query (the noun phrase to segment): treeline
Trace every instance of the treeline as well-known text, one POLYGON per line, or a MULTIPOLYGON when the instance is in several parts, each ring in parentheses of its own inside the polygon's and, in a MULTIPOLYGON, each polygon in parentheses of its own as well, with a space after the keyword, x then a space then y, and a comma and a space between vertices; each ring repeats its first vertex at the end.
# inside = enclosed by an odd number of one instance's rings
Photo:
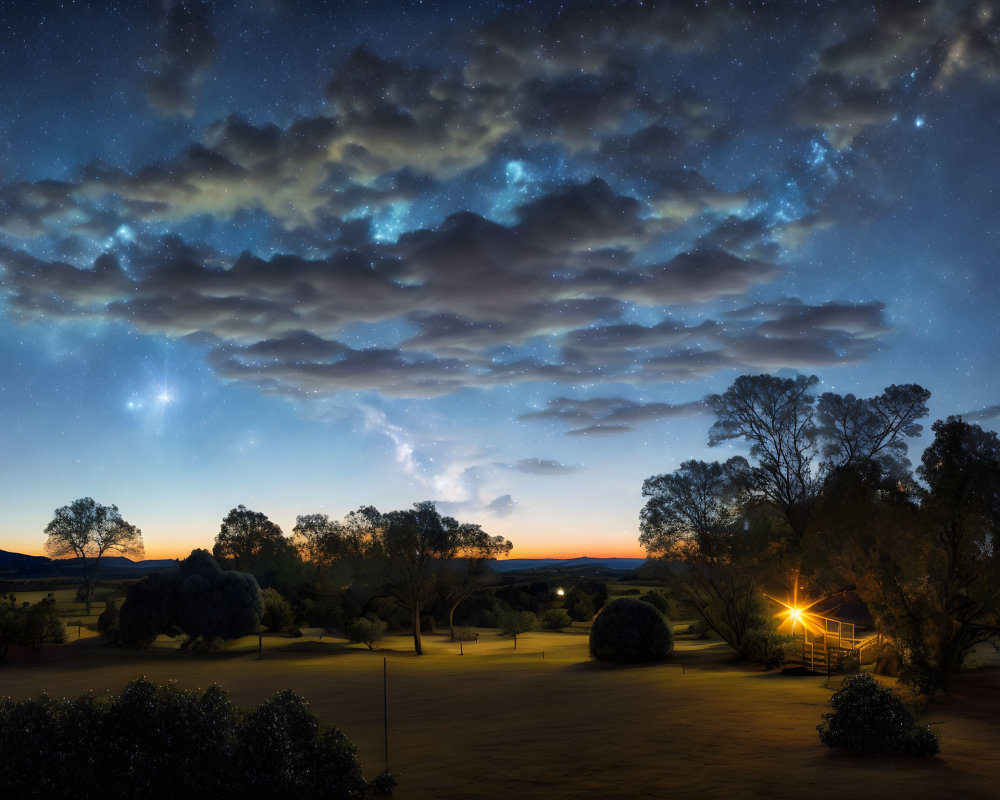
MULTIPOLYGON (((223 518, 211 552, 196 549, 175 571, 156 574, 129 586, 122 608, 111 602, 99 620, 99 630, 113 641, 130 646, 147 646, 158 634, 183 635, 183 646, 212 646, 214 642, 269 630, 294 634, 302 623, 339 630, 370 645, 389 628, 411 630, 417 654, 422 653, 421 632, 445 619, 455 636, 456 610, 479 590, 496 581, 488 562, 506 555, 513 546, 504 537, 488 535, 478 524, 462 523, 438 512, 433 502, 417 503, 409 509, 384 513, 369 505, 336 521, 323 514, 300 515, 290 538, 264 514, 239 505, 223 518)), ((49 553, 76 553, 86 569, 82 595, 89 606, 96 563, 108 550, 131 551, 141 547, 141 532, 122 518, 115 506, 106 507, 84 497, 58 510, 47 528, 49 553)), ((510 607, 493 599, 493 623, 510 607)), ((470 609, 470 615, 485 618, 492 612, 480 603, 470 609)))
POLYGON ((875 397, 814 393, 817 377, 744 376, 739 377, 726 392, 706 399, 716 419, 707 436, 711 446, 738 439, 748 445, 750 458, 735 456, 724 462, 686 461, 674 472, 648 478, 642 488, 648 500, 641 513, 639 540, 650 556, 687 562, 680 587, 705 624, 744 655, 766 661, 773 657, 774 637, 771 616, 762 599, 762 591, 780 592, 797 579, 808 597, 819 598, 841 589, 855 589, 867 604, 903 676, 917 692, 930 694, 944 688, 975 645, 1000 634, 1000 444, 996 434, 953 416, 932 424, 933 438, 915 471, 908 457, 908 440, 921 432, 930 393, 918 385, 891 385, 875 397))

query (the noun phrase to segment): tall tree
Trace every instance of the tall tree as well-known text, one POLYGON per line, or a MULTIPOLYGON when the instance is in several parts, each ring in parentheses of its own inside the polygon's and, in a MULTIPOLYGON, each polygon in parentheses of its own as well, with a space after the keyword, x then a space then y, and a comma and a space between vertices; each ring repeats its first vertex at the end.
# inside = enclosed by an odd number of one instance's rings
POLYGON ((293 531, 295 545, 314 570, 312 590, 314 597, 338 598, 346 627, 352 619, 363 617, 377 598, 386 597, 384 563, 382 557, 382 514, 375 508, 367 505, 349 513, 342 520, 332 520, 325 514, 299 515, 293 531))
POLYGON ((724 463, 687 460, 673 473, 650 477, 643 484, 643 496, 650 498, 641 512, 639 541, 650 556, 670 557, 685 561, 687 568, 680 581, 683 591, 703 621, 739 652, 743 653, 747 632, 760 625, 760 602, 761 556, 767 544, 746 514, 746 482, 750 468, 745 458, 735 456, 724 463))
POLYGON ((923 454, 918 474, 927 483, 918 506, 904 486, 894 491, 855 479, 855 500, 843 492, 831 498, 832 514, 852 531, 840 549, 882 633, 888 637, 902 657, 904 677, 917 692, 929 695, 947 687, 950 677, 960 669, 971 648, 1000 634, 1000 553, 996 550, 1000 529, 1000 443, 996 435, 953 416, 932 426, 936 438, 923 454))
POLYGON ((250 510, 241 504, 237 508, 231 509, 222 522, 213 547, 213 554, 216 559, 226 560, 235 571, 257 573, 270 562, 290 555, 294 548, 289 540, 284 537, 280 527, 262 513, 250 510))
POLYGON ((506 556, 513 547, 512 543, 501 536, 492 536, 486 532, 478 524, 467 523, 459 525, 456 534, 457 544, 453 558, 442 566, 440 577, 445 590, 445 598, 448 606, 450 637, 455 641, 454 614, 459 605, 477 590, 488 584, 494 574, 486 562, 506 556))
POLYGON ((83 569, 86 612, 90 615, 93 579, 98 569, 100 559, 107 551, 115 551, 125 555, 141 557, 144 552, 140 529, 123 519, 116 505, 106 506, 96 503, 91 497, 84 497, 55 510, 53 519, 47 525, 44 532, 48 538, 45 545, 46 552, 54 559, 73 556, 80 560, 83 569))
POLYGON ((381 548, 388 588, 396 601, 412 612, 415 652, 422 655, 421 628, 421 612, 433 596, 436 585, 437 572, 441 562, 454 558, 459 548, 459 523, 453 518, 440 516, 433 501, 415 503, 412 509, 389 512, 381 517, 381 548))
POLYGON ((790 529, 790 545, 797 549, 808 530, 817 499, 832 475, 845 469, 867 469, 866 463, 876 464, 883 478, 910 482, 906 438, 918 435, 922 428, 918 421, 926 415, 929 392, 916 384, 892 385, 871 399, 825 392, 817 401, 811 390, 818 382, 817 376, 782 378, 768 375, 740 375, 723 395, 710 395, 706 401, 717 417, 708 435, 711 447, 731 439, 744 439, 750 446, 750 454, 756 461, 751 472, 756 493, 780 512, 790 529))
POLYGON ((784 378, 764 374, 739 376, 725 393, 706 397, 707 403, 717 417, 709 432, 709 446, 715 446, 733 438, 743 438, 750 444, 750 454, 758 461, 752 472, 757 490, 782 513, 791 531, 793 545, 797 545, 807 529, 809 517, 820 483, 812 468, 818 452, 818 431, 814 418, 814 396, 810 391, 819 382, 816 376, 784 378))
POLYGON ((909 462, 906 458, 907 448, 906 438, 919 435, 923 427, 917 422, 928 413, 927 402, 931 393, 917 384, 895 385, 884 388, 882 394, 869 398, 857 398, 853 394, 841 395, 826 393, 820 396, 817 405, 817 420, 828 471, 870 461, 877 463, 884 475, 903 480, 908 477, 909 462))

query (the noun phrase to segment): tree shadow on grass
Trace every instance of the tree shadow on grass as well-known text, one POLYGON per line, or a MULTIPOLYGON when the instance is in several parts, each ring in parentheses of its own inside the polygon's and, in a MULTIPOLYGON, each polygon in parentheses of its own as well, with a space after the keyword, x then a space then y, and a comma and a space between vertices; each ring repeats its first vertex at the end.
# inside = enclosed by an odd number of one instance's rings
POLYGON ((612 662, 601 662, 592 659, 575 663, 566 668, 572 670, 639 669, 656 669, 671 668, 683 672, 688 670, 707 671, 753 671, 754 667, 741 659, 726 643, 718 642, 694 649, 675 649, 663 660, 654 662, 627 664, 612 662))

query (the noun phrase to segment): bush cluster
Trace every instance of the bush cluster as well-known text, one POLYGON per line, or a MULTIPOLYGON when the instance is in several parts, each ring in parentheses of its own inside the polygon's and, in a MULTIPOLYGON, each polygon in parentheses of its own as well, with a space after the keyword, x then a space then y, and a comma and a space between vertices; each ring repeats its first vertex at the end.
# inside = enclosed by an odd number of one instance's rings
POLYGON ((7 797, 96 798, 271 798, 276 797, 356 799, 375 793, 375 788, 391 791, 392 776, 380 776, 376 784, 365 784, 353 744, 334 726, 320 726, 302 697, 286 689, 249 711, 235 707, 226 691, 215 685, 204 691, 183 690, 172 684, 158 686, 141 677, 130 682, 116 697, 97 697, 91 694, 74 699, 55 699, 45 695, 19 702, 0 697, 0 782, 7 797))
POLYGON ((673 649, 673 633, 665 618, 655 607, 648 603, 634 598, 620 597, 608 603, 593 622, 589 642, 591 656, 598 660, 625 663, 653 662, 664 659, 673 649))
POLYGON ((792 637, 779 635, 771 627, 753 627, 745 632, 739 652, 742 657, 750 661, 761 665, 766 669, 773 669, 786 663, 786 645, 791 645, 792 637))
POLYGON ((230 639, 254 633, 262 615, 261 591, 253 576, 246 573, 222 571, 213 556, 203 549, 193 551, 180 565, 175 574, 154 574, 129 587, 126 599, 119 612, 118 637, 122 643, 133 646, 146 646, 159 634, 178 629, 188 635, 188 643, 199 641, 210 643, 218 639, 230 639))
POLYGON ((270 587, 262 590, 261 594, 262 612, 261 623, 269 632, 289 632, 294 626, 294 615, 290 603, 276 590, 270 587))
POLYGON ((65 629, 55 610, 55 601, 49 597, 34 604, 23 603, 19 605, 14 595, 0 595, 0 661, 5 660, 10 645, 17 645, 30 648, 36 651, 47 641, 58 643, 65 641, 65 629))
POLYGON ((929 728, 916 726, 913 716, 896 695, 891 690, 880 685, 876 679, 866 672, 848 677, 831 699, 832 712, 823 715, 823 721, 817 728, 821 741, 829 747, 843 749, 858 755, 923 757, 939 753, 939 739, 929 728))

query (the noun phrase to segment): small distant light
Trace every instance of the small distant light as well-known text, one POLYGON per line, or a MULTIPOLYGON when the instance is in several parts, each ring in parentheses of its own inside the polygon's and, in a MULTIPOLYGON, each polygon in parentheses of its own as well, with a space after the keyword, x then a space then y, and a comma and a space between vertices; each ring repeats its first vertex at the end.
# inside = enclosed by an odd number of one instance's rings
POLYGON ((565 595, 565 593, 564 589, 561 588, 557 589, 556 594, 561 597, 565 595))
POLYGON ((914 126, 918 129, 922 128, 926 125, 924 117, 918 116, 914 120, 914 126))

